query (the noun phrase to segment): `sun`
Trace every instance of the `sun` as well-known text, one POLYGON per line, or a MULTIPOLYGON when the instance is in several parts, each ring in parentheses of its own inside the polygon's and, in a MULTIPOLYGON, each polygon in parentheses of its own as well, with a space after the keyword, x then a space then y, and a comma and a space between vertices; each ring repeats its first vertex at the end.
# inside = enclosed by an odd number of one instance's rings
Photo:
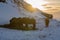
POLYGON ((41 10, 45 10, 47 9, 43 6, 42 5, 49 3, 43 0, 23 0, 29 4, 31 4, 33 8, 37 8, 41 10))

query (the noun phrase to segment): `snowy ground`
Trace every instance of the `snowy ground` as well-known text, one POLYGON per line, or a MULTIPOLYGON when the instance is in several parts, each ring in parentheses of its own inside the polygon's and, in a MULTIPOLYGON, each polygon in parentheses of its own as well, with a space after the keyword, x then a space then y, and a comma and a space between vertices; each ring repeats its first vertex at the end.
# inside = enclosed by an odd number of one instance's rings
POLYGON ((27 31, 15 30, 4 28, 0 28, 0 40, 60 40, 60 22, 56 21, 57 20, 52 20, 52 22, 51 22, 49 27, 47 28, 42 29, 44 30, 37 30, 33 31, 31 30, 32 31, 27 31), (52 26, 52 24, 53 24, 53 25, 52 26))

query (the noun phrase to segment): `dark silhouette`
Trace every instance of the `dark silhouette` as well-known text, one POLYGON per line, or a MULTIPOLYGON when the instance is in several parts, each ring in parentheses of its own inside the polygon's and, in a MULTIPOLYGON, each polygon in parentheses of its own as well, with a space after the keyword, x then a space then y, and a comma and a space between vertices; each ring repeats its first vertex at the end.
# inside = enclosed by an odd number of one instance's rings
POLYGON ((50 18, 51 19, 54 17, 52 15, 48 15, 46 19, 45 17, 45 23, 46 27, 48 27, 50 22, 50 18))
POLYGON ((0 2, 5 3, 7 1, 5 0, 0 0, 0 2))
POLYGON ((45 26, 48 27, 50 22, 50 18, 51 19, 54 17, 52 16, 54 15, 50 14, 40 11, 42 15, 44 15, 46 17, 45 20, 45 26))
POLYGON ((15 18, 15 17, 10 20, 9 28, 18 29, 27 30, 31 29, 35 29, 36 23, 36 22, 34 18, 25 18, 27 17, 21 18, 15 18))
POLYGON ((45 22, 46 27, 50 26, 49 25, 49 19, 47 18, 46 17, 45 22))
POLYGON ((11 29, 24 30, 35 30, 36 28, 36 20, 33 18, 25 18, 27 17, 22 18, 18 17, 20 18, 13 17, 10 21, 10 23, 8 24, 0 25, 0 27, 8 28, 11 29))

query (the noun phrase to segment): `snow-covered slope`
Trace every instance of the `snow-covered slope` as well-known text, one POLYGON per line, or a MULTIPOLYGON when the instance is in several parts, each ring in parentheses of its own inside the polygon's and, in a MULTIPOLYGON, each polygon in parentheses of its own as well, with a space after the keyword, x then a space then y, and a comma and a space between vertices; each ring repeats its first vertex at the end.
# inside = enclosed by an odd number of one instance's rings
POLYGON ((9 22, 9 20, 13 17, 19 17, 20 15, 18 12, 17 8, 12 7, 11 5, 7 4, 0 3, 0 24, 4 24, 9 22))
POLYGON ((45 17, 39 13, 42 13, 36 10, 35 12, 32 12, 34 13, 29 12, 23 8, 21 6, 19 10, 18 9, 15 4, 11 3, 11 0, 8 0, 8 3, 7 4, 1 3, 0 4, 0 24, 4 24, 9 23, 9 20, 13 17, 31 17, 32 19, 32 17, 36 19, 43 18, 45 17), (13 7, 14 6, 16 7, 13 7))

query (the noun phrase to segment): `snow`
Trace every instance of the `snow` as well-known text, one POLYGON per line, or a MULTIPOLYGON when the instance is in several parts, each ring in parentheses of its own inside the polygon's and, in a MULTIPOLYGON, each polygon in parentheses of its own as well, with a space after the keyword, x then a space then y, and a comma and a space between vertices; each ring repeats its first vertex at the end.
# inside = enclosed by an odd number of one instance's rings
POLYGON ((13 17, 19 17, 20 15, 18 12, 17 8, 12 7, 11 5, 7 4, 0 3, 0 24, 4 24, 9 23, 9 20, 13 17))
POLYGON ((41 31, 41 29, 37 30, 24 31, 20 30, 16 30, 4 28, 0 28, 0 40, 60 40, 60 26, 58 26, 58 23, 60 25, 60 22, 59 22, 55 20, 51 20, 49 27, 47 28, 44 27, 41 31), (52 24, 53 24, 53 25, 52 26, 52 24))

